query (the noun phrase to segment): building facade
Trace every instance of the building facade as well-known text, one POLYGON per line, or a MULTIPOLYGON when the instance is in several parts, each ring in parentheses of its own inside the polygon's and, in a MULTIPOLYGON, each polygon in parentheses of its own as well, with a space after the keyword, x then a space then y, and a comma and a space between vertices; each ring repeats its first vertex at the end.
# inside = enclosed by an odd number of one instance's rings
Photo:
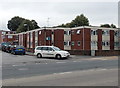
POLYGON ((0 43, 5 42, 11 42, 15 40, 16 40, 17 36, 16 38, 16 32, 14 31, 8 31, 0 30, 0 43))
POLYGON ((118 49, 120 46, 120 41, 119 43, 118 38, 120 34, 118 30, 119 29, 113 28, 107 28, 93 27, 83 26, 85 27, 68 28, 48 28, 44 29, 44 28, 34 30, 18 34, 19 36, 19 43, 20 45, 24 45, 27 49, 28 48, 34 49, 36 46, 47 45, 53 45, 58 47, 64 50, 118 50, 118 49))

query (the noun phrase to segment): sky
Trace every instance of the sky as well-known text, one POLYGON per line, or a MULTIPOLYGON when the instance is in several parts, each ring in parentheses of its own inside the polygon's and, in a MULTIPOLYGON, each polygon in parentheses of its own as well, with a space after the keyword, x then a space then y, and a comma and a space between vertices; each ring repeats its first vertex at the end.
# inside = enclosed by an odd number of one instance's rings
POLYGON ((15 16, 19 16, 30 20, 36 20, 36 21, 40 27, 48 26, 50 27, 59 25, 65 23, 63 24, 71 22, 77 16, 81 14, 84 14, 89 20, 90 25, 95 26, 99 26, 102 24, 115 24, 118 28, 118 1, 120 0, 1 0, 0 3, 0 30, 8 30, 7 27, 8 20, 9 20, 15 16), (48 19, 49 17, 49 21, 48 19))

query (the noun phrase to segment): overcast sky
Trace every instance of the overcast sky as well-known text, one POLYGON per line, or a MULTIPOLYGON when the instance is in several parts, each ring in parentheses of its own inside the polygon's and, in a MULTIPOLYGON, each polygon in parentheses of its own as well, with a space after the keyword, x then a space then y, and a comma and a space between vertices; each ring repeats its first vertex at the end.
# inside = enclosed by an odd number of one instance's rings
POLYGON ((0 1, 0 30, 7 30, 7 23, 11 18, 15 16, 19 16, 24 18, 32 20, 32 19, 36 20, 38 24, 40 27, 47 26, 48 24, 47 20, 50 18, 49 21, 49 26, 54 26, 59 25, 63 23, 67 23, 72 21, 77 15, 84 14, 89 20, 90 25, 97 26, 108 23, 111 24, 115 24, 118 28, 118 0, 105 0, 107 2, 104 2, 104 0, 90 0, 84 0, 84 3, 83 0, 63 0, 43 0, 2 0, 4 1, 0 1))

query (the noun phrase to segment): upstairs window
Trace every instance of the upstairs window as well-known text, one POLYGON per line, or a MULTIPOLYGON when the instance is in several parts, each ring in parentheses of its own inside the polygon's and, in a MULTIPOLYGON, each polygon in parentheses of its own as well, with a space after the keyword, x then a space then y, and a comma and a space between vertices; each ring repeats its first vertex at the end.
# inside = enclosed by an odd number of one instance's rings
POLYGON ((8 35, 8 38, 13 38, 13 36, 12 35, 8 35))
POLYGON ((65 36, 66 35, 70 35, 71 33, 71 31, 64 31, 65 36))
POLYGON ((109 35, 109 30, 103 30, 102 33, 104 35, 109 35))
POLYGON ((39 31, 39 35, 41 35, 41 33, 43 32, 39 31))
POLYGON ((91 30, 91 35, 97 35, 97 30, 91 30))
POLYGON ((79 30, 77 30, 76 34, 80 34, 81 31, 79 30))

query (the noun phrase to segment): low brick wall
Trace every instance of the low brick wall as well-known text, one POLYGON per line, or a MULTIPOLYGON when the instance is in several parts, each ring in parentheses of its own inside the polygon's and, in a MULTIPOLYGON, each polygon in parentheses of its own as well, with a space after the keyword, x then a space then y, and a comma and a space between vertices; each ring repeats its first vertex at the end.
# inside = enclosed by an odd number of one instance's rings
POLYGON ((103 50, 99 51, 101 50, 96 50, 95 53, 96 56, 119 56, 120 54, 120 50, 103 50))
POLYGON ((72 55, 85 55, 90 56, 91 55, 91 51, 89 50, 85 51, 81 50, 66 50, 72 55))
MULTIPOLYGON (((119 56, 120 54, 120 50, 95 50, 95 56, 119 56)), ((91 56, 91 50, 84 51, 82 50, 66 50, 72 55, 84 55, 91 56)))

